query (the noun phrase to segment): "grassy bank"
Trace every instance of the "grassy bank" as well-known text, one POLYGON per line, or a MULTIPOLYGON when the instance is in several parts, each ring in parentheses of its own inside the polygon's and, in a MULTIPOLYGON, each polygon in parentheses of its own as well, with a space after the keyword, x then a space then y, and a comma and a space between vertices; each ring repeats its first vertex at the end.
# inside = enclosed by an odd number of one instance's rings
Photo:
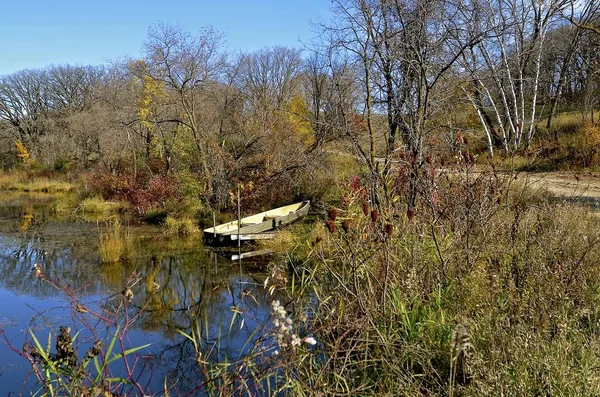
MULTIPOLYGON (((460 178, 440 179, 422 190, 422 203, 412 211, 397 202, 372 208, 361 189, 346 191, 344 202, 313 230, 310 240, 295 249, 304 259, 291 261, 286 305, 273 309, 271 350, 277 357, 264 358, 264 345, 255 350, 251 360, 231 364, 230 369, 242 364, 247 372, 229 374, 231 382, 221 389, 244 393, 269 378, 271 387, 297 395, 482 396, 509 395, 600 395, 598 366, 600 355, 595 347, 600 345, 600 292, 600 237, 596 217, 579 208, 556 206, 490 171, 474 178, 465 173, 460 178), (318 341, 314 347, 304 343, 309 337, 318 341), (282 320, 291 325, 282 331, 282 320)), ((267 279, 264 288, 273 288, 274 281, 267 279)))
POLYGON ((46 176, 30 172, 18 170, 12 170, 0 174, 0 190, 27 192, 60 193, 71 192, 75 187, 73 183, 56 178, 52 176, 46 176))

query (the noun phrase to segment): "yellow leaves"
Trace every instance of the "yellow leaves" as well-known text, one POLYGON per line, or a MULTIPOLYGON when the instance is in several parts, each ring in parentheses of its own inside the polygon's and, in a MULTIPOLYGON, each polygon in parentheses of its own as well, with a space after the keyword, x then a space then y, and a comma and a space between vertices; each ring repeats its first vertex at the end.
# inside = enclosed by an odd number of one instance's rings
MULTIPOLYGON (((255 189, 255 185, 254 181, 250 180, 248 182, 244 183, 241 182, 236 185, 239 187, 240 195, 242 196, 246 195, 250 193, 255 189)), ((229 200, 231 205, 236 205, 237 203, 237 191, 231 190, 229 192, 229 200)))
POLYGON ((24 163, 28 163, 31 159, 30 158, 30 154, 29 152, 23 143, 19 140, 18 139, 15 143, 15 148, 17 153, 17 157, 24 163))
POLYGON ((583 133, 585 137, 586 143, 590 146, 595 146, 600 145, 600 128, 591 124, 586 124, 583 128, 583 133))
POLYGON ((309 120, 309 114, 307 105, 301 95, 295 95, 287 106, 289 115, 287 120, 290 122, 293 134, 299 138, 300 142, 307 146, 313 143, 315 138, 313 129, 309 120))
POLYGON ((138 114, 143 123, 148 129, 152 129, 152 124, 150 121, 156 114, 156 108, 153 106, 167 98, 167 93, 162 82, 148 75, 144 75, 142 79, 143 86, 138 106, 138 114))

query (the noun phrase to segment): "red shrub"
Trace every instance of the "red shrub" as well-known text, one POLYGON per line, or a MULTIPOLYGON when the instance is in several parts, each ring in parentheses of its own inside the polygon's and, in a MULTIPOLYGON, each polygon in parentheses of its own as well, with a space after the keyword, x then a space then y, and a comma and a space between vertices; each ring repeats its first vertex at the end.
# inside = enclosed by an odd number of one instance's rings
POLYGON ((115 200, 124 201, 130 203, 133 208, 140 213, 145 213, 148 209, 163 206, 167 200, 178 200, 181 198, 177 178, 171 175, 167 177, 159 175, 153 175, 147 172, 142 172, 132 173, 124 171, 116 174, 106 173, 94 175, 89 182, 91 189, 96 193, 101 195, 105 200, 115 200))

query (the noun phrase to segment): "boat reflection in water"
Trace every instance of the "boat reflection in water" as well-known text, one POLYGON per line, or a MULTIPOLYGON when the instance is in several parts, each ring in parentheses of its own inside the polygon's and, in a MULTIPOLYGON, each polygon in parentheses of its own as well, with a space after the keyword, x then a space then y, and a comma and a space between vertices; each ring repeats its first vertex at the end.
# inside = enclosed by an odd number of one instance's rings
MULTIPOLYGON (((31 196, 23 200, 0 204, 0 325, 9 341, 18 349, 22 347, 30 326, 41 341, 46 341, 49 331, 63 325, 72 327, 72 334, 83 329, 78 339, 80 358, 94 341, 80 320, 95 321, 97 335, 109 338, 115 333, 88 313, 73 314, 73 301, 49 282, 53 282, 72 292, 86 310, 109 313, 122 307, 122 293, 128 280, 136 280, 128 307, 130 319, 140 313, 129 332, 127 340, 130 346, 153 345, 141 352, 145 359, 137 363, 141 382, 154 392, 162 392, 165 382, 177 382, 177 390, 184 393, 198 385, 202 378, 197 363, 193 344, 177 331, 188 333, 202 328, 202 346, 214 353, 213 359, 241 356, 256 337, 255 328, 268 320, 270 303, 279 297, 270 294, 262 285, 266 275, 204 249, 199 238, 188 239, 168 238, 158 229, 146 226, 128 226, 134 238, 135 253, 129 261, 103 265, 98 250, 99 234, 104 227, 102 223, 92 223, 74 219, 56 219, 46 202, 38 203, 31 196)), ((3 391, 10 393, 33 392, 39 388, 29 374, 29 364, 0 342, 0 381, 3 391)), ((125 369, 119 361, 111 367, 114 376, 122 376, 125 369)))

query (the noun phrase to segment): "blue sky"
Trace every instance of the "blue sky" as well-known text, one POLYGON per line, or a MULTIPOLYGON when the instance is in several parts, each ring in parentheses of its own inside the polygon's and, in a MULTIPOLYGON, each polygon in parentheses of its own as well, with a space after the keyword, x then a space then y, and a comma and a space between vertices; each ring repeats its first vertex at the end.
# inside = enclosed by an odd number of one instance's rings
POLYGON ((98 64, 117 59, 121 56, 139 56, 149 28, 152 24, 161 21, 183 26, 187 31, 194 32, 204 26, 211 25, 226 35, 227 48, 231 51, 253 51, 270 45, 302 46, 298 39, 307 42, 316 35, 310 22, 329 19, 329 0, 223 0, 219 1, 199 0, 168 0, 156 1, 120 0, 75 1, 71 0, 41 1, 37 0, 3 1, 0 29, 0 76, 28 68, 40 68, 53 64, 98 64))

